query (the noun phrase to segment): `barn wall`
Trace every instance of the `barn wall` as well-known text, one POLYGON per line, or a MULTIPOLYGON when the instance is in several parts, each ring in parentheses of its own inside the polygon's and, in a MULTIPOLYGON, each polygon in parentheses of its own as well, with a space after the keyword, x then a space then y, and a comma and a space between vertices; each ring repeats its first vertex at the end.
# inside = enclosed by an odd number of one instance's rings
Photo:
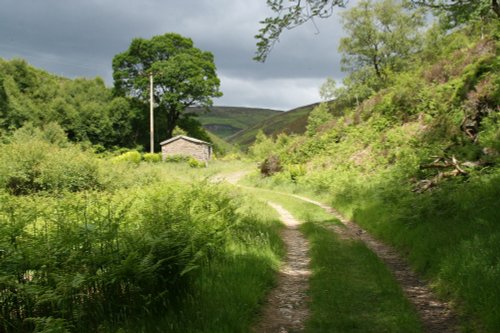
POLYGON ((205 144, 199 143, 195 143, 181 138, 169 143, 162 146, 162 155, 164 160, 167 156, 178 155, 190 156, 198 160, 203 161, 210 161, 210 151, 211 147, 205 144))

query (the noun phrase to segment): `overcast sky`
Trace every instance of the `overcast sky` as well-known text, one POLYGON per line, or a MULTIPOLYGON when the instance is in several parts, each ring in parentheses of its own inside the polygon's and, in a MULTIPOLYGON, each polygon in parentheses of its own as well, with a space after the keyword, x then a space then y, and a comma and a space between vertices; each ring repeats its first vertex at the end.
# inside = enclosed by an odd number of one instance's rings
POLYGON ((0 21, 0 57, 7 59, 18 57, 26 59, 32 65, 66 77, 103 77, 108 85, 112 86, 112 73, 111 62, 114 55, 127 49, 132 39, 136 37, 148 38, 169 32, 175 32, 193 39, 196 47, 214 54, 223 97, 215 100, 215 105, 263 107, 285 110, 319 101, 319 87, 327 77, 341 78, 340 57, 337 51, 338 41, 343 32, 337 15, 327 20, 320 20, 292 30, 286 31, 264 65, 252 60, 255 50, 255 36, 260 26, 258 22, 270 14, 265 0, 61 0, 1 0, 0 21))

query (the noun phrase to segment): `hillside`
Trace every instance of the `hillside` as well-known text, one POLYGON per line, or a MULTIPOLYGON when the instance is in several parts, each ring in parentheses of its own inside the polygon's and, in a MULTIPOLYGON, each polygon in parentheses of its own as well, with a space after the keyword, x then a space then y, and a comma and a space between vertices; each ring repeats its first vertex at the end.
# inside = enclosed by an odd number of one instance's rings
POLYGON ((283 112, 277 110, 258 108, 224 106, 223 106, 213 106, 208 113, 204 108, 190 108, 187 112, 197 114, 197 119, 203 126, 207 130, 219 137, 224 139, 240 131, 245 130, 265 120, 283 112))
POLYGON ((227 137, 227 141, 242 148, 246 148, 252 144, 255 140, 256 135, 261 129, 266 135, 275 136, 280 133, 295 134, 300 134, 304 133, 308 117, 313 108, 319 104, 317 103, 300 107, 288 111, 273 115, 273 116, 261 121, 253 126, 227 137))
POLYGON ((51 74, 45 71, 32 67, 23 59, 4 60, 0 57, 0 132, 9 133, 29 122, 36 127, 43 127, 51 123, 57 123, 63 128, 70 140, 79 142, 84 141, 107 147, 117 146, 129 146, 135 143, 138 131, 135 122, 141 115, 141 111, 127 99, 114 96, 111 89, 107 88, 101 78, 88 79, 82 78, 70 79, 51 74))
POLYGON ((223 155, 233 152, 237 152, 238 151, 237 147, 234 146, 229 143, 217 135, 207 130, 206 131, 211 143, 212 141, 216 155, 216 156, 223 155))
MULTIPOLYGON (((310 121, 315 127, 302 136, 274 138, 261 137, 250 151, 263 162, 262 169, 273 177, 267 178, 255 177, 254 181, 264 186, 313 193, 340 210, 378 238, 396 247, 420 274, 431 280, 439 295, 452 302, 462 316, 461 324, 465 332, 498 332, 500 328, 500 251, 500 225, 498 221, 498 208, 500 193, 500 61, 498 38, 484 35, 484 30, 467 28, 438 36, 439 43, 429 42, 398 72, 392 72, 381 88, 376 88, 359 103, 343 109, 341 114, 321 123, 310 121)), ((343 91, 339 99, 354 100, 349 91, 343 91)))

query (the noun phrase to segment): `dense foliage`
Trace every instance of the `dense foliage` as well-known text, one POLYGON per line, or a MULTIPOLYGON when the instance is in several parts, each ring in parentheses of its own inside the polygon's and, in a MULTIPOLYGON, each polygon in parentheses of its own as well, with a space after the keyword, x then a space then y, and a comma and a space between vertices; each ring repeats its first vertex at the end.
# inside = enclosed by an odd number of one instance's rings
MULTIPOLYGON (((209 283, 222 285, 231 272, 258 267, 260 271, 226 283, 225 287, 237 289, 242 283, 256 290, 250 295, 234 291, 231 299, 219 299, 233 308, 243 296, 248 306, 212 317, 215 323, 223 316, 237 316, 239 321, 227 318, 226 322, 237 330, 248 326, 254 310, 266 289, 261 286, 272 284, 274 266, 280 251, 276 234, 278 225, 260 209, 260 213, 251 212, 250 206, 261 205, 240 194, 234 194, 222 185, 174 180, 167 164, 153 164, 157 155, 144 155, 148 163, 140 162, 141 154, 131 151, 116 158, 104 159, 67 141, 60 127, 53 125, 43 131, 27 125, 4 139, 0 146, 0 325, 1 332, 80 332, 115 331, 119 328, 150 326, 144 318, 158 318, 170 329, 173 321, 180 332, 197 325, 210 325, 182 316, 186 306, 198 314, 201 306, 214 307, 219 305, 196 305, 189 302, 193 297, 210 298, 219 291, 205 286, 203 281, 209 278, 209 283)), ((183 171, 178 170, 175 174, 184 175, 189 167, 185 164, 183 171)))
POLYGON ((500 6, 498 0, 462 0, 458 1, 452 0, 411 0, 414 4, 434 9, 437 13, 441 12, 445 14, 445 22, 450 26, 456 26, 474 20, 484 21, 490 18, 494 20, 500 19, 500 6))
POLYGON ((72 141, 86 141, 108 147, 116 145, 126 146, 135 141, 134 122, 140 110, 133 106, 128 99, 120 97, 114 97, 110 89, 106 88, 102 79, 79 79, 71 80, 53 75, 29 66, 25 61, 17 59, 6 61, 0 59, 0 131, 9 132, 22 126, 27 122, 31 122, 35 127, 42 127, 51 122, 57 122, 64 130, 72 141))
POLYGON ((276 174, 269 180, 261 180, 262 184, 295 186, 296 190, 310 190, 322 196, 377 236, 398 247, 421 273, 433 280, 442 296, 453 299, 464 317, 463 325, 475 331, 497 332, 500 328, 499 313, 500 290, 497 283, 500 279, 500 226, 497 213, 500 184, 500 125, 500 62, 496 26, 485 24, 479 28, 472 25, 452 33, 446 33, 437 28, 430 29, 421 51, 411 55, 411 64, 398 73, 392 72, 388 85, 382 89, 371 89, 363 99, 351 95, 357 91, 342 90, 336 101, 320 107, 329 109, 333 117, 324 116, 324 109, 311 112, 307 136, 278 136, 275 140, 261 136, 250 151, 262 160, 271 153, 278 157, 283 171, 276 174))
MULTIPOLYGON (((146 147, 149 143, 149 117, 148 106, 134 99, 116 96, 111 89, 106 87, 102 79, 98 78, 92 79, 78 78, 73 80, 56 76, 30 66, 24 60, 16 59, 10 61, 0 60, 0 133, 10 133, 28 123, 36 127, 45 128, 51 123, 56 123, 61 127, 71 141, 95 145, 98 150, 120 147, 146 147)), ((211 143, 211 139, 195 118, 183 118, 177 124, 191 136, 211 143)), ((156 128, 155 145, 166 139, 167 114, 156 112, 155 117, 156 128)))

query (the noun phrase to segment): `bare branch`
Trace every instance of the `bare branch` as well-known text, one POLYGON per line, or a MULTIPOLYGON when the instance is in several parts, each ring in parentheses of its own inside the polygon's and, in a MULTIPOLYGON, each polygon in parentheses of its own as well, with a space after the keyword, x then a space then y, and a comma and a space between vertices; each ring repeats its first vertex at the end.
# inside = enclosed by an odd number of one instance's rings
POLYGON ((258 41, 256 55, 253 59, 263 63, 285 29, 292 29, 314 19, 316 17, 323 18, 327 18, 331 16, 335 7, 345 7, 350 0, 302 0, 292 1, 288 0, 289 6, 282 5, 284 0, 268 0, 266 4, 277 14, 273 17, 269 17, 260 22, 263 26, 255 37, 258 41))

